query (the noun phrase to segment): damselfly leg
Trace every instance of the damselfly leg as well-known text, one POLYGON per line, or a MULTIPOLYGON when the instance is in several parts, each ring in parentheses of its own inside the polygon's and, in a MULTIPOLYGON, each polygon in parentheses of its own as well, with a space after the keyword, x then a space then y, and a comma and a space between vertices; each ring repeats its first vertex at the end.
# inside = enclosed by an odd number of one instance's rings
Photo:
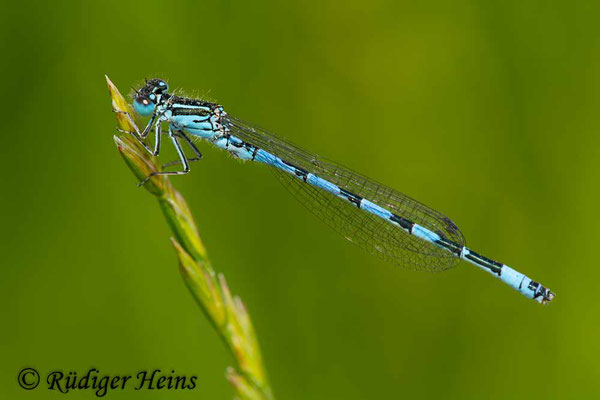
POLYGON ((162 129, 161 125, 161 121, 160 120, 156 123, 155 128, 155 145, 153 154, 154 156, 158 156, 160 152, 161 139, 162 129))
MULTIPOLYGON (((202 154, 196 146, 184 132, 180 131, 175 133, 176 136, 183 137, 192 149, 194 152, 196 156, 192 158, 187 158, 187 161, 190 162, 198 161, 202 158, 202 154)), ((174 165, 181 164, 181 160, 176 160, 171 162, 165 163, 162 167, 163 169, 170 166, 174 165)))
POLYGON ((177 138, 180 137, 169 127, 169 136, 180 158, 180 162, 183 166, 183 171, 166 171, 154 172, 149 175, 142 181, 137 186, 141 186, 145 184, 151 177, 161 175, 180 175, 187 174, 190 170, 189 166, 188 161, 182 148, 177 138))

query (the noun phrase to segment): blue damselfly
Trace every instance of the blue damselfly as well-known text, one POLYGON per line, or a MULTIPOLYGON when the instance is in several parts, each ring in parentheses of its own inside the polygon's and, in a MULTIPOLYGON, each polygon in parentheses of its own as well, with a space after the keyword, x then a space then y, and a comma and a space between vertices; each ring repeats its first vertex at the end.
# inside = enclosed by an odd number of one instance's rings
POLYGON ((285 187, 309 209, 346 238, 385 260, 418 270, 439 271, 453 267, 462 259, 494 275, 524 295, 544 304, 554 299, 554 293, 543 286, 506 265, 483 256, 467 248, 462 233, 448 217, 405 195, 354 172, 338 164, 316 156, 285 140, 227 114, 220 105, 206 101, 178 96, 169 93, 167 83, 160 79, 150 79, 134 95, 133 105, 137 114, 151 118, 143 130, 138 129, 131 115, 122 111, 130 120, 136 132, 125 132, 134 136, 148 152, 156 156, 160 151, 163 121, 168 124, 168 136, 178 153, 179 160, 165 165, 182 165, 182 170, 155 172, 139 184, 143 184, 153 175, 179 175, 188 173, 190 162, 199 160, 202 156, 194 142, 200 139, 207 141, 240 159, 260 162, 271 166, 285 187), (144 141, 153 129, 155 138, 154 149, 147 145, 144 141), (188 158, 181 147, 185 143, 194 151, 194 157, 188 158))

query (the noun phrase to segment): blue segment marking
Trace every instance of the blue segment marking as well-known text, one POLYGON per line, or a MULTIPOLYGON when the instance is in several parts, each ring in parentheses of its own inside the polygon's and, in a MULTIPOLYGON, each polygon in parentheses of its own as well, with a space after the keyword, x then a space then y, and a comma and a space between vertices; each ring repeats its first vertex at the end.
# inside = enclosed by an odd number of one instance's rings
POLYGON ((441 239, 439 235, 419 225, 415 224, 413 227, 412 232, 414 235, 418 237, 434 244, 438 244, 436 243, 441 239))
POLYGON ((392 216, 391 212, 377 205, 366 199, 363 199, 361 203, 361 209, 362 209, 375 215, 383 219, 389 220, 392 216))
POLYGON ((340 196, 340 188, 336 185, 311 173, 309 173, 307 177, 307 182, 313 186, 320 188, 336 196, 340 196))

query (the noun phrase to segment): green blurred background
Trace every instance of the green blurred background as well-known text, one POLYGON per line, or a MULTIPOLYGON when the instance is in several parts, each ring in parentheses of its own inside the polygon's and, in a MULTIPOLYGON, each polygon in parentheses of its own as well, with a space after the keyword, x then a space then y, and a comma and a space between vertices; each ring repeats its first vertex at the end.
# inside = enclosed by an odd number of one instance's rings
MULTIPOLYGON (((190 203, 213 261, 251 311, 277 399, 591 399, 600 397, 600 308, 598 300, 597 214, 600 143, 600 52, 599 3, 579 1, 553 5, 545 1, 372 2, 273 1, 3 2, 0 14, 3 132, 1 276, 0 398, 57 398, 66 396, 40 387, 28 393, 17 386, 16 375, 23 366, 36 367, 42 375, 52 370, 85 372, 92 366, 107 374, 133 374, 139 370, 157 368, 200 377, 193 391, 112 391, 106 398, 167 399, 225 399, 233 397, 223 371, 233 361, 183 285, 169 240, 170 231, 153 199, 137 183, 120 158, 112 140, 115 124, 103 75, 107 73, 125 94, 146 77, 160 76, 191 95, 210 96, 232 113, 400 190, 447 214, 459 225, 473 249, 515 267, 554 290, 558 298, 544 308, 468 264, 440 274, 418 273, 384 264, 337 236, 292 198, 264 166, 237 163, 224 153, 203 144, 204 158, 188 177, 172 179, 190 203)), ((95 398, 92 391, 68 393, 70 399, 95 398)))

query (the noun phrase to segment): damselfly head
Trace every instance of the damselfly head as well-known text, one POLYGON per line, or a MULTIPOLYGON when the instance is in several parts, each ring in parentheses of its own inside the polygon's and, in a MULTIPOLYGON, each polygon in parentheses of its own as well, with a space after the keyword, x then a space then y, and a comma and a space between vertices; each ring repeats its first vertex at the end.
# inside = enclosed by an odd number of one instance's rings
POLYGON ((144 116, 151 115, 154 111, 156 106, 163 94, 167 93, 168 87, 166 82, 160 79, 151 79, 146 81, 144 86, 138 90, 134 96, 134 108, 139 115, 144 116))
POLYGON ((145 85, 139 91, 148 94, 153 93, 158 94, 162 94, 168 92, 168 84, 164 80, 157 78, 153 78, 155 79, 146 80, 145 85))

